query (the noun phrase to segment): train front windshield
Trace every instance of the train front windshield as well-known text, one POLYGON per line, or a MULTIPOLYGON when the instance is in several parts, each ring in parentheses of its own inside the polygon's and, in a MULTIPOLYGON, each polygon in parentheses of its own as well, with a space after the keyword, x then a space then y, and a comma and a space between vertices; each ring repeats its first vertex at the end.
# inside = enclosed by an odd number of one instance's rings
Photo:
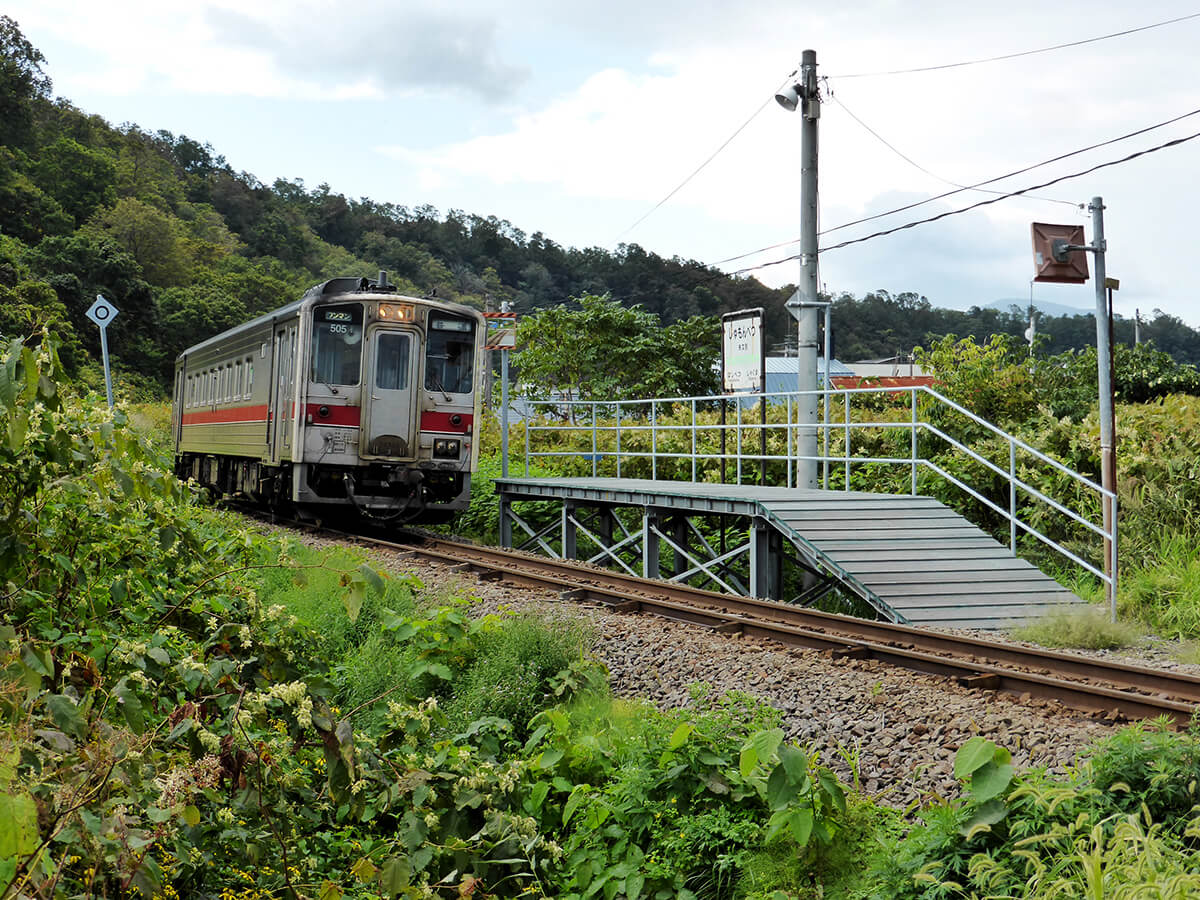
POLYGON ((474 339, 475 325, 473 320, 435 313, 430 316, 427 342, 425 383, 427 389, 452 393, 470 393, 473 387, 474 339))
POLYGON ((355 385, 359 384, 361 367, 363 310, 361 304, 343 304, 336 306, 315 308, 313 315, 312 373, 311 380, 329 385, 355 385))

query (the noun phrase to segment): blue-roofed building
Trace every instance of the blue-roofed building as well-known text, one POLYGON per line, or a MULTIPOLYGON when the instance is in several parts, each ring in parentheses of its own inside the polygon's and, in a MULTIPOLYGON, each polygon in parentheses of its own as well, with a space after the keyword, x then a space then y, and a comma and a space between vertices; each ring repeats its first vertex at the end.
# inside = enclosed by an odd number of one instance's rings
MULTIPOLYGON (((797 357, 793 356, 766 356, 765 387, 767 393, 789 392, 797 390, 797 357)), ((856 374, 853 370, 834 358, 829 368, 830 377, 835 379, 841 376, 852 376, 856 374)), ((817 388, 824 387, 825 358, 817 357, 817 388)))

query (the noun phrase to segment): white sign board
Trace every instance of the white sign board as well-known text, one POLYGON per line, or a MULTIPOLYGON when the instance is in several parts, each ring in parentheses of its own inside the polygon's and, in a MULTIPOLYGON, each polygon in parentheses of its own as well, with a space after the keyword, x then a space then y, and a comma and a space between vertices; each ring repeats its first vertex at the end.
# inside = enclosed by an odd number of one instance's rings
POLYGON ((744 310, 726 314, 722 318, 723 333, 722 352, 722 392, 749 391, 757 392, 764 390, 764 372, 763 309, 744 310))
POLYGON ((116 316, 119 312, 114 305, 101 295, 97 295, 96 300, 86 312, 87 317, 95 324, 102 329, 105 329, 116 316))

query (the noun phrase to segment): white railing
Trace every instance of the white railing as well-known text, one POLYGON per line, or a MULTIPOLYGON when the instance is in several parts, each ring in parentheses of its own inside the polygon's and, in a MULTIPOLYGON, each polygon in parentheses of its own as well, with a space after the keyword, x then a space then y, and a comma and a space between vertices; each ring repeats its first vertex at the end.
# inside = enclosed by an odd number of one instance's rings
POLYGON ((821 485, 831 490, 831 474, 841 467, 840 489, 850 491, 854 466, 907 466, 909 494, 918 494, 918 472, 929 471, 1007 521, 1010 551, 1016 555, 1019 534, 1025 533, 1102 581, 1114 610, 1117 582, 1117 499, 1114 493, 926 386, 835 389, 811 391, 825 402, 821 422, 798 422, 798 392, 752 393, 713 397, 685 397, 610 401, 526 400, 523 407, 525 476, 529 478, 531 462, 541 457, 577 458, 589 463, 591 476, 627 477, 633 461, 649 461, 649 477, 697 481, 704 463, 720 463, 722 480, 743 485, 748 477, 789 487, 796 486, 799 460, 815 461, 822 469, 821 485), (1103 543, 1099 564, 1079 555, 1018 515, 1024 498, 1034 499, 1103 543), (921 433, 936 437, 952 450, 997 476, 1007 485, 1007 504, 987 495, 985 487, 967 483, 919 450, 921 433), (1018 475, 1018 460, 1025 472, 1034 465, 1053 469, 1082 497, 1094 496, 1100 509, 1099 522, 1039 489, 1018 475), (997 463, 930 420, 930 413, 938 409, 953 412, 1008 450, 1006 464, 997 463), (906 456, 854 455, 854 433, 869 429, 909 431, 906 456), (895 399, 908 394, 906 419, 867 420, 856 414, 851 401, 873 395, 893 397, 889 412, 906 411, 895 399), (801 437, 812 440, 821 435, 818 454, 800 455, 801 437), (831 453, 831 437, 840 438, 840 453, 831 453), (713 433, 720 437, 721 449, 710 448, 713 433), (835 406, 840 408, 840 421, 831 420, 835 406), (709 421, 719 408, 722 421, 709 421))

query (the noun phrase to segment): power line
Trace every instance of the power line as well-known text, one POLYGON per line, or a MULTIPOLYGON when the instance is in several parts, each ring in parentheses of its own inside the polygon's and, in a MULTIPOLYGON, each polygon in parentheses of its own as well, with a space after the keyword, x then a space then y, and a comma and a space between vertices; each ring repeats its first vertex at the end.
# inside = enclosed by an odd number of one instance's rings
MULTIPOLYGON (((771 95, 759 106, 745 122, 740 126, 706 159, 689 175, 654 206, 619 234, 613 243, 617 242, 665 204, 716 158, 769 104, 775 95, 771 95)), ((794 70, 788 78, 793 77, 798 70, 794 70)))
MULTIPOLYGON (((899 150, 859 117, 830 91, 829 98, 836 103, 859 125, 900 158, 915 168, 938 181, 948 184, 963 191, 971 190, 989 194, 1002 195, 1003 191, 992 190, 984 188, 967 186, 944 178, 924 167, 899 150)), ((1038 197, 1030 197, 1034 199, 1076 207, 1077 203, 1054 198, 1038 197)))
MULTIPOLYGON (((1164 121, 1033 164, 1010 172, 885 211, 836 225, 819 233, 825 235, 854 226, 910 210, 970 190, 977 190, 981 187, 1011 178, 1054 163, 1156 130, 1200 114, 1199 108, 1164 121)), ((797 243, 799 239, 791 239, 721 260, 710 265, 717 266, 747 258, 771 250, 797 243)))
MULTIPOLYGON (((934 216, 912 222, 819 249, 823 253, 867 241, 964 213, 1017 196, 1090 174, 1101 169, 1125 163, 1142 156, 1185 143, 1200 137, 1200 131, 1190 135, 1172 140, 1156 146, 1132 153, 1123 158, 1098 164, 1086 170, 1061 176, 1046 182, 973 204, 967 207, 947 211, 934 216)), ((728 274, 732 276, 740 275, 772 266, 800 259, 801 254, 795 254, 784 258, 741 269, 728 274)))
POLYGON ((919 73, 943 70, 1012 59, 1080 46, 1170 25, 1200 17, 1200 12, 1108 34, 1066 43, 1008 54, 938 65, 906 69, 855 73, 831 77, 847 79, 919 73))

